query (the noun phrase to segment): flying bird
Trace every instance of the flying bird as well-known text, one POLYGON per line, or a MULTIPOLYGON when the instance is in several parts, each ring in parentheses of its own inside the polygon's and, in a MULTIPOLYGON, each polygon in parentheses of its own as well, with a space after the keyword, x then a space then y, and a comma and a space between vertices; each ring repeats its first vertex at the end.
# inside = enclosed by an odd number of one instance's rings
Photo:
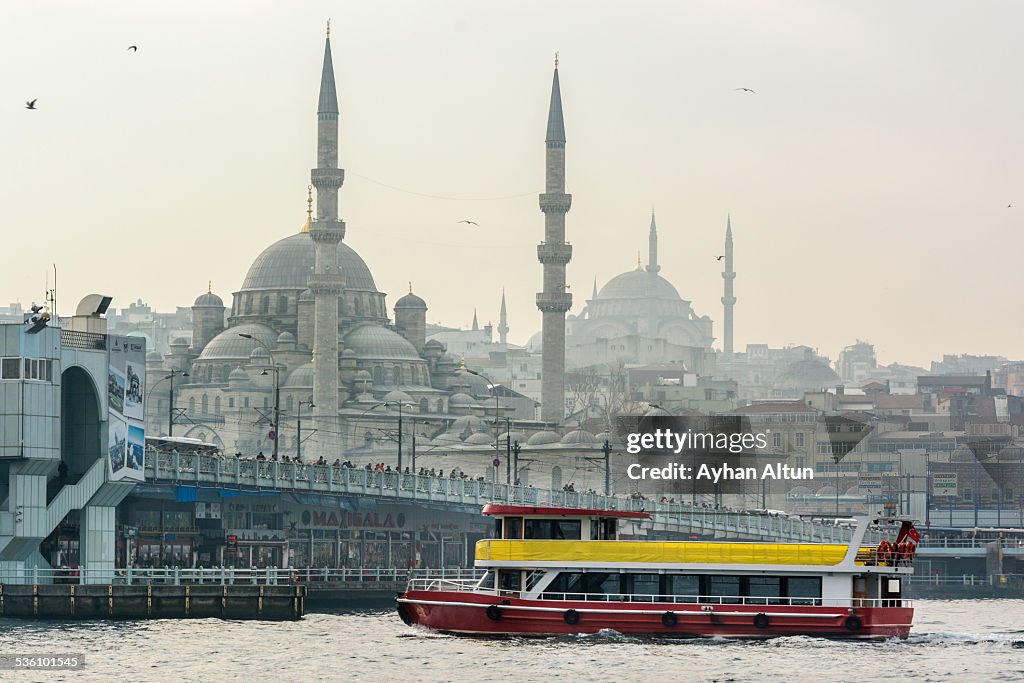
POLYGON ((744 87, 740 87, 735 89, 737 91, 741 91, 748 92, 752 94, 757 94, 755 90, 748 88, 744 87))
POLYGON ((1012 202, 1007 205, 1007 208, 1011 208, 1012 206, 1012 202))
POLYGON ((725 259, 725 255, 721 255, 716 257, 716 261, 721 261, 724 257, 725 259))
POLYGON ((38 98, 37 98, 30 101, 26 102, 26 108, 34 110, 36 108, 35 104, 38 98))
POLYGON ((462 220, 458 222, 473 225, 479 227, 479 225, 477 222, 469 220, 462 220))
POLYGON ((127 48, 130 51, 136 51, 137 53, 137 49, 138 49, 136 45, 132 45, 127 48))

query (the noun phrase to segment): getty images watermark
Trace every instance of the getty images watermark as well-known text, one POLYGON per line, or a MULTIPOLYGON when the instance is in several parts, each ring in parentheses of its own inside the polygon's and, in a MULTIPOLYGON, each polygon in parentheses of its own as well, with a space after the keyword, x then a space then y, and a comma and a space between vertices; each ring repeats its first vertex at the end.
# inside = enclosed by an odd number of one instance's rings
POLYGON ((789 465, 785 457, 769 451, 770 431, 752 431, 748 420, 735 416, 707 417, 654 417, 622 418, 618 425, 619 435, 625 445, 626 453, 634 457, 623 463, 626 477, 637 482, 656 481, 663 487, 666 482, 676 482, 676 488, 702 492, 749 493, 764 480, 814 480, 814 468, 789 465))

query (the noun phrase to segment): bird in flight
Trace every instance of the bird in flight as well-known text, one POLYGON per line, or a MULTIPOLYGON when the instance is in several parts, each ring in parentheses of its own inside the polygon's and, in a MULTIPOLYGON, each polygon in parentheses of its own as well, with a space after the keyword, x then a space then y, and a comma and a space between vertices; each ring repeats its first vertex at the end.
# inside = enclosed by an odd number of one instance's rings
POLYGON ((1012 202, 1007 205, 1007 208, 1011 208, 1012 206, 1012 202))
POLYGON ((748 92, 752 94, 758 94, 753 90, 749 88, 744 87, 740 87, 735 89, 737 91, 741 91, 748 92))
POLYGON ((716 261, 721 261, 724 257, 725 259, 725 255, 721 255, 716 257, 716 261))
POLYGON ((479 225, 477 222, 469 220, 462 220, 458 222, 473 225, 479 227, 479 225))
POLYGON ((132 45, 127 48, 130 51, 136 51, 137 53, 137 49, 138 49, 136 45, 132 45))
POLYGON ((30 101, 26 102, 26 108, 34 110, 36 108, 35 104, 38 98, 37 98, 30 101))

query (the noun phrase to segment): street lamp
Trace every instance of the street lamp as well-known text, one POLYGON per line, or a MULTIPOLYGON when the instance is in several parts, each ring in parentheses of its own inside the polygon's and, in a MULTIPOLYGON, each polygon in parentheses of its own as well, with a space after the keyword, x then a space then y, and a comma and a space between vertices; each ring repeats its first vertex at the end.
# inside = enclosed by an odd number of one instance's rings
MULTIPOLYGON (((416 404, 407 402, 397 401, 383 401, 377 403, 366 410, 364 414, 368 411, 380 406, 389 407, 393 405, 398 405, 398 443, 397 460, 398 472, 401 473, 402 469, 403 443, 403 406, 415 406, 416 404)), ((414 423, 414 431, 415 429, 415 421, 414 423)))
POLYGON ((301 463, 301 447, 302 443, 301 428, 301 408, 304 404, 314 409, 315 405, 312 401, 300 401, 298 402, 297 425, 297 450, 296 457, 301 463))
POLYGON ((610 469, 610 455, 612 448, 609 440, 606 439, 601 447, 604 454, 605 475, 604 490, 605 496, 611 496, 610 469))
POLYGON ((170 380, 168 422, 168 437, 173 436, 174 406, 174 376, 189 377, 189 373, 182 371, 172 369, 169 374, 159 381, 170 380))
MULTIPOLYGON (((500 462, 499 451, 499 397, 495 383, 488 377, 484 374, 466 367, 464 361, 464 357, 460 360, 460 364, 454 371, 463 371, 482 378, 488 382, 489 388, 493 394, 495 399, 495 460, 500 462)), ((508 479, 507 483, 511 485, 511 473, 509 467, 507 473, 508 479)))
MULTIPOLYGON (((248 339, 252 341, 266 350, 273 366, 274 378, 274 398, 273 439, 274 443, 273 452, 273 457, 276 461, 279 452, 280 430, 280 400, 279 367, 274 359, 272 352, 266 344, 256 337, 250 334, 242 333, 238 333, 238 336, 248 339)), ((262 370, 261 375, 268 375, 267 370, 262 370)))

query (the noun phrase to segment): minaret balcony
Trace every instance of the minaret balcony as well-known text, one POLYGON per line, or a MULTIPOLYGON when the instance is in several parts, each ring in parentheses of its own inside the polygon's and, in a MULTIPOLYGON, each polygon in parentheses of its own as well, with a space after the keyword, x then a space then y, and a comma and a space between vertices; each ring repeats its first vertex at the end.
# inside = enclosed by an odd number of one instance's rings
POLYGON ((551 293, 545 292, 541 292, 536 295, 536 304, 539 310, 543 312, 558 312, 563 313, 569 310, 572 304, 572 294, 567 292, 555 292, 551 293))
POLYGON ((344 289, 344 278, 341 272, 334 273, 314 274, 309 276, 307 283, 308 288, 313 292, 314 296, 322 295, 340 295, 344 289))
POLYGON ((311 170, 311 181, 318 191, 324 189, 336 189, 340 188, 344 181, 344 170, 336 168, 315 168, 311 170))
POLYGON ((337 244, 345 237, 345 221, 336 220, 319 220, 312 223, 309 230, 310 238, 315 242, 321 242, 337 244))
POLYGON ((556 264, 565 265, 571 260, 572 252, 572 244, 564 243, 540 243, 537 248, 538 259, 541 264, 556 264))
POLYGON ((564 193, 544 193, 539 195, 539 203, 541 211, 546 213, 551 212, 560 213, 564 213, 568 212, 571 206, 571 195, 564 193))

